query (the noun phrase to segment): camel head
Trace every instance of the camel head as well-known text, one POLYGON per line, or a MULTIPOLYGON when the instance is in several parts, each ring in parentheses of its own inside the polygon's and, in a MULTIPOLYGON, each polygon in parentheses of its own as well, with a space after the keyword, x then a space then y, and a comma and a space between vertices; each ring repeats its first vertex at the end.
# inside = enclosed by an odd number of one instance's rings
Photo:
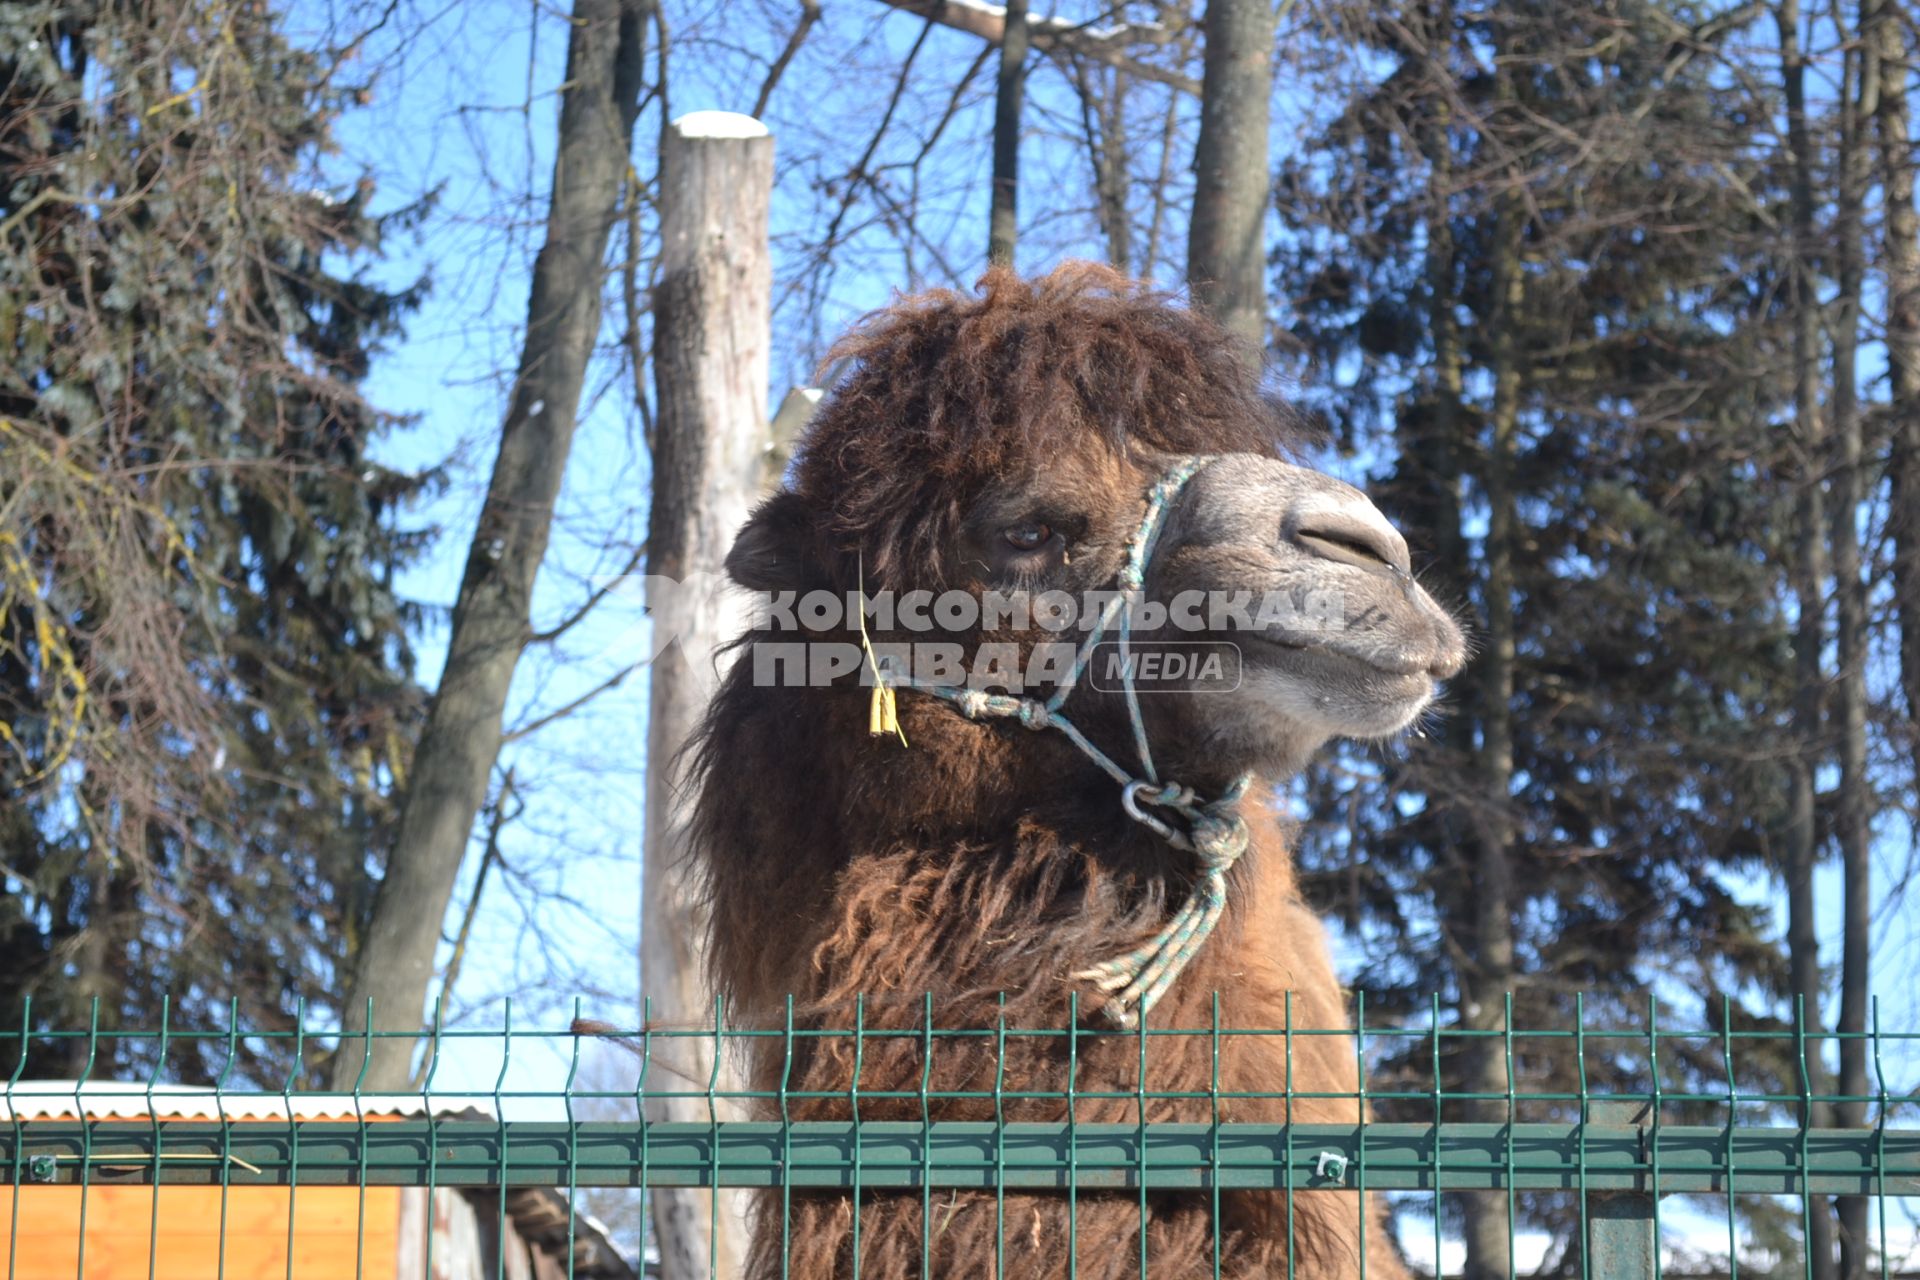
MULTIPOLYGON (((742 533, 727 566, 737 582, 763 594, 820 592, 920 605, 868 616, 869 637, 907 686, 941 681, 1045 701, 1067 680, 1075 687, 1057 708, 1113 758, 1135 767, 1128 683, 1161 772, 1199 786, 1247 771, 1281 777, 1332 738, 1380 739, 1406 730, 1463 662, 1464 639, 1452 618, 1413 577, 1407 542, 1359 490, 1288 459, 1298 430, 1223 333, 1204 318, 1105 269, 1075 264, 1031 283, 995 272, 977 297, 938 292, 903 301, 860 326, 838 349, 851 363, 803 439, 788 488, 765 504, 742 533), (1124 629, 1116 612, 1090 647, 1088 640, 1132 555, 1141 581, 1124 629), (963 652, 962 665, 922 671, 919 651, 935 642, 963 652)), ((808 639, 854 641, 853 623, 822 612, 808 639)))
POLYGON ((1183 615, 1177 609, 1148 640, 1172 653, 1231 645, 1238 656, 1239 686, 1214 692, 1204 679, 1169 677, 1159 687, 1192 696, 1167 698, 1170 712, 1212 728, 1209 748, 1268 775, 1291 773, 1330 738, 1382 739, 1402 732, 1431 704, 1438 682, 1458 673, 1465 656, 1461 629, 1413 577, 1407 542, 1360 490, 1319 472, 1271 457, 1238 453, 1219 456, 1196 473, 1172 508, 1145 581, 1149 599, 1199 598, 1183 615), (1242 594, 1250 600, 1245 611, 1199 605, 1217 606, 1242 594))

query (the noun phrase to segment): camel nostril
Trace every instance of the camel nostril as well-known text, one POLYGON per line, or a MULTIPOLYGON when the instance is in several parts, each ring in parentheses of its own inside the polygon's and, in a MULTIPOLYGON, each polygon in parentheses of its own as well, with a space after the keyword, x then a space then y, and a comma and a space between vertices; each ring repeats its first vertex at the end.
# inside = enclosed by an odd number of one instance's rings
POLYGON ((1409 571, 1409 558, 1405 542, 1395 530, 1376 514, 1373 519, 1364 519, 1345 510, 1315 511, 1294 528, 1292 536, 1296 544, 1322 558, 1365 567, 1383 567, 1405 573, 1409 571))

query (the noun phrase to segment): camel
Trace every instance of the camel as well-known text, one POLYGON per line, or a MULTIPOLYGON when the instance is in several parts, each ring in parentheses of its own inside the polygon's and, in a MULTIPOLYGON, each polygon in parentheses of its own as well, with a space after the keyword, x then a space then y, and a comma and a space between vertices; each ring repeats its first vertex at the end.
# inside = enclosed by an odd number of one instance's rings
MULTIPOLYGON (((1411 726, 1464 661, 1460 628, 1411 575, 1407 543, 1357 489, 1293 462, 1303 433, 1235 342, 1200 313, 1102 266, 1070 264, 1032 281, 995 269, 973 294, 939 290, 901 299, 857 325, 828 358, 847 361, 801 441, 784 487, 755 511, 727 558, 728 575, 761 601, 691 748, 695 862, 709 916, 709 975, 741 1028, 794 1026, 815 1031, 965 1030, 932 1043, 914 1035, 753 1040, 752 1088, 788 1091, 790 1119, 849 1119, 855 1085, 861 1119, 921 1119, 970 1120, 1008 1121, 1065 1120, 1070 1083, 1080 1122, 1155 1120, 1281 1121, 1285 1089, 1347 1096, 1292 1100, 1296 1122, 1350 1124, 1361 1116, 1352 1038, 1232 1034, 1250 1028, 1334 1031, 1352 1024, 1319 921, 1301 899, 1273 792, 1331 738, 1386 739, 1411 726), (877 653, 929 639, 1029 658, 1064 634, 1012 614, 953 623, 859 612, 887 595, 1059 591, 1073 598, 1127 583, 1130 563, 1138 588, 1118 612, 1090 607, 1069 649, 1105 625, 1091 664, 1013 691, 925 678, 877 653), (1099 677, 1103 646, 1235 645, 1232 681, 1173 676, 1155 687, 1099 677), (1334 617, 1255 619, 1130 611, 1141 602, 1236 591, 1289 601, 1334 600, 1334 617), (792 641, 861 646, 859 667, 776 680, 758 648, 792 641), (764 605, 809 590, 856 601, 836 619, 764 605), (1141 1081, 1139 1017, 1153 1035, 1141 1081), (1220 1096, 1208 1096, 1217 1042, 1220 1096)), ((860 1275, 880 1280, 911 1276, 1136 1277, 1182 1276, 1358 1276, 1405 1277, 1379 1208, 1346 1191, 1220 1193, 1163 1191, 1137 1193, 938 1190, 926 1222, 919 1191, 767 1193, 759 1203, 750 1275, 852 1275, 856 1211, 860 1275)))

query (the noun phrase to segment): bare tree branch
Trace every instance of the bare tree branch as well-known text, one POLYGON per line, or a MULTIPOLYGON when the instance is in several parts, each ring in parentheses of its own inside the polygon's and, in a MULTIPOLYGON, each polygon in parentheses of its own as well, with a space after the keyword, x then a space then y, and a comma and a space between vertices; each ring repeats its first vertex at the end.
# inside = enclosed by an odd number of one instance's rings
POLYGON ((545 727, 577 711, 601 695, 618 687, 635 671, 646 663, 642 660, 627 665, 591 689, 554 710, 504 734, 502 738, 503 746, 523 739, 545 727))
MULTIPOLYGON (((1140 60, 1129 52, 1136 47, 1165 45, 1173 39, 1172 30, 1162 23, 1137 23, 1095 28, 1052 17, 1027 20, 1029 45, 1050 56, 1076 55, 1114 67, 1140 79, 1165 84, 1198 98, 1202 88, 1198 80, 1171 69, 1140 60)), ((973 35, 997 46, 1006 34, 1006 8, 976 0, 879 0, 885 5, 973 35)))
POLYGON ((633 573, 641 564, 647 553, 647 543, 644 539, 634 549, 620 571, 592 593, 578 609, 551 628, 534 634, 529 639, 528 644, 549 644, 559 639, 580 622, 615 589, 619 580, 633 573))
POLYGON ((1123 271, 1131 269, 1131 221, 1127 201, 1127 143, 1124 107, 1125 79, 1115 75, 1111 91, 1101 93, 1082 59, 1076 57, 1070 60, 1081 113, 1082 132, 1095 178, 1099 217, 1110 263, 1123 271))
POLYGON ((801 16, 782 50, 772 63, 758 93, 750 114, 756 118, 762 116, 778 83, 812 27, 821 16, 821 7, 818 0, 801 0, 801 16))
MULTIPOLYGON (((475 883, 453 943, 453 948, 441 985, 440 999, 443 1006, 454 987, 461 970, 489 873, 494 865, 502 861, 499 844, 504 827, 518 818, 525 808, 524 801, 520 801, 508 812, 509 802, 518 801, 514 769, 510 766, 506 771, 498 793, 490 807, 488 829, 483 854, 476 873, 475 883)), ((430 1054, 423 1057, 415 1072, 411 1087, 417 1091, 423 1084, 433 1058, 430 1054)))
POLYGON ((809 306, 817 315, 828 277, 833 271, 833 255, 840 243, 840 230, 863 184, 875 190, 880 189, 873 179, 872 162, 892 122, 908 86, 915 63, 936 22, 929 20, 923 26, 904 58, 887 104, 861 156, 845 177, 839 205, 828 225, 817 252, 819 268, 814 274, 809 306))

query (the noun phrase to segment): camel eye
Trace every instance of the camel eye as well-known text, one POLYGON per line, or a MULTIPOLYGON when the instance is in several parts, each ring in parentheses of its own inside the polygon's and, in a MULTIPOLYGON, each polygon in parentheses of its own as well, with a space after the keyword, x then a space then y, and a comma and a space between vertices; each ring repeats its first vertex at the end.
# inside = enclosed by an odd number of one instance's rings
POLYGON ((1031 522, 1010 526, 1002 532, 1008 545, 1018 551, 1029 552, 1036 550, 1043 546, 1051 539, 1053 531, 1050 526, 1043 523, 1031 522))

